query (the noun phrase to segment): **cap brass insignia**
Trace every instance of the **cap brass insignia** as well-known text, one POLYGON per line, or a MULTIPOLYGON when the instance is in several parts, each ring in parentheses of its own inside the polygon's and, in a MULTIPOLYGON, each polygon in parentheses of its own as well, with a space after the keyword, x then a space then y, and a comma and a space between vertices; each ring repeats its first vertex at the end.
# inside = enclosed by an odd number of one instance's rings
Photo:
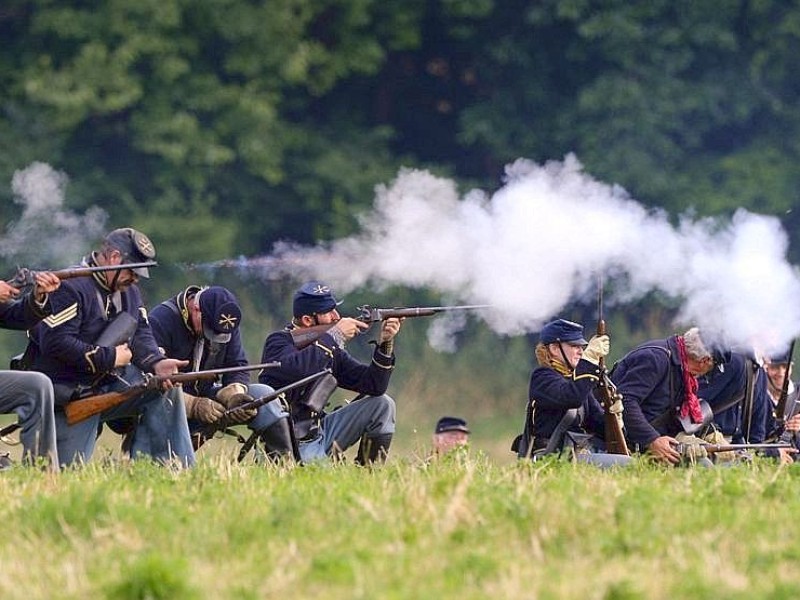
POLYGON ((220 316, 219 325, 221 328, 226 330, 235 328, 236 326, 237 317, 232 315, 226 314, 221 314, 220 316))

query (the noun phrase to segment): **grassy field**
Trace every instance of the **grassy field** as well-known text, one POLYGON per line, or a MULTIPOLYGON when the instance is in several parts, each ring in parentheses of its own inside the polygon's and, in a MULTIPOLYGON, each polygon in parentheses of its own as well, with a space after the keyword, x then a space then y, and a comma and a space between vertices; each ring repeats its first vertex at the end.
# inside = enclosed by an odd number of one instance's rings
POLYGON ((358 468, 349 463, 296 468, 237 464, 220 448, 202 455, 197 469, 181 472, 143 462, 129 464, 101 456, 89 466, 55 476, 17 467, 1 475, 3 532, 1 598, 570 598, 794 598, 800 573, 800 497, 797 493, 800 467, 779 467, 767 460, 725 469, 666 469, 643 462, 623 471, 607 471, 556 461, 499 464, 475 448, 431 463, 415 455, 394 455, 386 466, 374 469, 358 468))

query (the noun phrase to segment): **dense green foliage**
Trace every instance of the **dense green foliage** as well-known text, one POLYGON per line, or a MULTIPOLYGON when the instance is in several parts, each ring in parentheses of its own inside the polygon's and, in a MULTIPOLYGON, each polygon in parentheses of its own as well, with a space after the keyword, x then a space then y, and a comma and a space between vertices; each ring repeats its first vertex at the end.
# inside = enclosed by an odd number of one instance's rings
MULTIPOLYGON (((71 0, 7 0, 0 13, 4 49, 0 61, 0 182, 34 161, 44 161, 69 174, 68 205, 77 208, 102 206, 115 224, 131 223, 151 233, 168 260, 194 261, 267 251, 281 237, 307 242, 352 232, 354 212, 372 202, 372 187, 393 177, 399 165, 425 165, 490 190, 496 187, 503 164, 522 156, 544 161, 574 151, 590 172, 605 181, 623 184, 638 200, 676 212, 692 207, 704 213, 726 212, 740 206, 783 215, 794 206, 797 194, 800 115, 795 67, 800 33, 800 3, 773 0, 619 2, 612 0, 380 0, 273 0, 254 2, 231 0, 111 0, 95 4, 71 0)), ((10 205, 10 189, 1 186, 0 202, 10 205)), ((795 232, 794 213, 785 222, 795 232)))
POLYGON ((0 553, 4 573, 0 586, 3 598, 87 598, 141 599, 314 597, 339 598, 586 598, 597 599, 736 598, 795 598, 800 524, 788 517, 800 508, 795 488, 800 471, 763 462, 726 469, 667 469, 642 463, 626 471, 609 472, 558 462, 496 466, 482 457, 457 454, 434 464, 411 458, 372 471, 346 464, 289 469, 233 465, 226 459, 208 459, 191 472, 177 473, 148 464, 95 466, 54 476, 19 468, 0 477, 5 542, 0 553))

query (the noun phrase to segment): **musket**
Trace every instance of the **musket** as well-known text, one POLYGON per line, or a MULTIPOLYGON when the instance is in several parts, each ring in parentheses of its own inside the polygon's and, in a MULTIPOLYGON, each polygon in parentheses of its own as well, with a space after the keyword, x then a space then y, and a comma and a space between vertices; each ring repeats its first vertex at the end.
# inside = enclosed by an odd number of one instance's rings
MULTIPOLYGON (((237 461, 242 461, 247 453, 255 444, 261 432, 254 430, 248 439, 242 438, 231 426, 240 423, 232 421, 231 417, 235 412, 243 410, 254 410, 278 398, 282 398, 286 392, 306 385, 331 373, 331 369, 325 369, 289 384, 261 397, 226 410, 217 422, 204 425, 199 431, 193 432, 192 436, 195 441, 195 451, 218 432, 228 433, 236 436, 239 442, 243 444, 237 461)), ((300 458, 295 442, 294 458, 299 462, 300 458)), ((290 436, 294 436, 289 425, 290 436)))
POLYGON ((0 441, 8 445, 12 446, 17 445, 22 442, 17 438, 12 438, 11 435, 12 434, 23 427, 18 421, 9 424, 5 426, 0 429, 0 441))
MULTIPOLYGON (((622 399, 614 384, 610 379, 605 364, 604 357, 599 357, 599 367, 600 374, 598 388, 600 398, 604 411, 604 432, 606 452, 613 454, 631 455, 623 432, 621 413, 612 411, 620 407, 622 399)), ((597 332, 598 336, 606 335, 606 327, 603 315, 603 286, 602 279, 600 279, 598 293, 598 315, 597 332)))
MULTIPOLYGON (((359 315, 355 318, 370 325, 391 318, 405 318, 429 316, 444 312, 488 308, 492 305, 468 305, 425 307, 412 307, 378 308, 368 305, 358 306, 359 315)), ((291 332, 295 346, 300 349, 312 344, 336 324, 331 323, 299 328, 295 328, 291 332)))
MULTIPOLYGON (((153 267, 159 265, 155 260, 135 263, 128 263, 116 265, 91 266, 68 268, 51 272, 61 280, 89 276, 97 272, 115 271, 140 268, 153 267)), ((24 267, 20 267, 11 279, 7 280, 8 284, 18 289, 28 287, 33 285, 35 281, 35 277, 38 271, 31 270, 24 267)))
POLYGON ((679 443, 673 446, 681 455, 685 454, 690 447, 697 446, 703 448, 707 453, 711 454, 721 452, 727 452, 739 450, 756 449, 783 449, 794 448, 790 443, 759 443, 725 444, 703 443, 695 444, 679 443))
POLYGON ((795 343, 794 338, 789 346, 787 366, 782 384, 781 391, 775 410, 775 417, 776 431, 781 431, 784 427, 786 419, 786 406, 788 398, 788 392, 790 381, 791 366, 795 343))
POLYGON ((281 362, 271 362, 254 365, 248 365, 182 373, 177 373, 166 376, 161 376, 145 373, 142 383, 133 385, 122 391, 93 395, 73 400, 64 405, 64 409, 68 425, 75 424, 135 397, 145 391, 159 389, 164 382, 181 383, 202 380, 213 380, 222 374, 281 367, 281 362))
POLYGON ((222 415, 221 419, 228 417, 235 412, 242 410, 250 410, 257 409, 264 405, 281 396, 286 392, 306 385, 332 372, 330 369, 325 369, 296 381, 257 399, 244 403, 228 409, 222 415))

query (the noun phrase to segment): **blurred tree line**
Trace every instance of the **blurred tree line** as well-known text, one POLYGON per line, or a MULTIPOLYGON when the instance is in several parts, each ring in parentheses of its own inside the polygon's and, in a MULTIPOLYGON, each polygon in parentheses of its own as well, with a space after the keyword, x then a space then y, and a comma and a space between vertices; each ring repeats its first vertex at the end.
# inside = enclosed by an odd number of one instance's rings
MULTIPOLYGON (((6 226, 20 215, 8 183, 15 172, 38 160, 70 176, 66 207, 79 212, 98 206, 108 213, 111 226, 135 225, 156 240, 162 264, 193 263, 268 252, 278 239, 312 243, 353 233, 356 213, 372 205, 374 185, 392 180, 400 166, 425 167, 470 187, 497 189, 504 165, 521 156, 544 162, 574 151, 593 177, 623 186, 639 201, 670 213, 726 214, 739 207, 779 216, 791 235, 793 259, 798 259, 799 214, 794 210, 800 181, 800 80, 796 77, 800 44, 800 2, 783 0, 361 0, 5 0, 0 7, 0 193, 0 225, 6 226)), ((272 301, 285 312, 290 290, 266 293, 254 288, 247 301, 258 314, 272 301)), ((155 288, 153 301, 171 295, 193 275, 174 271, 155 288)))
MULTIPOLYGON (((14 172, 34 161, 46 162, 69 175, 68 205, 77 209, 98 205, 110 213, 112 223, 132 223, 158 238, 160 253, 176 261, 196 261, 267 252, 278 238, 308 243, 352 233, 354 212, 371 204, 374 185, 394 178, 400 165, 426 167, 470 185, 495 189, 504 164, 522 156, 543 162, 574 151, 595 178, 622 185, 640 202, 678 213, 694 206, 699 213, 719 214, 741 206, 781 216, 796 239, 798 229, 793 209, 799 185, 800 83, 796 77, 800 44, 800 4, 784 0, 647 0, 379 0, 105 0, 6 0, 0 8, 0 181, 10 182, 14 172)), ((2 206, 11 207, 9 185, 0 186, 2 206)), ((2 220, 14 219, 14 208, 5 208, 2 220)))

